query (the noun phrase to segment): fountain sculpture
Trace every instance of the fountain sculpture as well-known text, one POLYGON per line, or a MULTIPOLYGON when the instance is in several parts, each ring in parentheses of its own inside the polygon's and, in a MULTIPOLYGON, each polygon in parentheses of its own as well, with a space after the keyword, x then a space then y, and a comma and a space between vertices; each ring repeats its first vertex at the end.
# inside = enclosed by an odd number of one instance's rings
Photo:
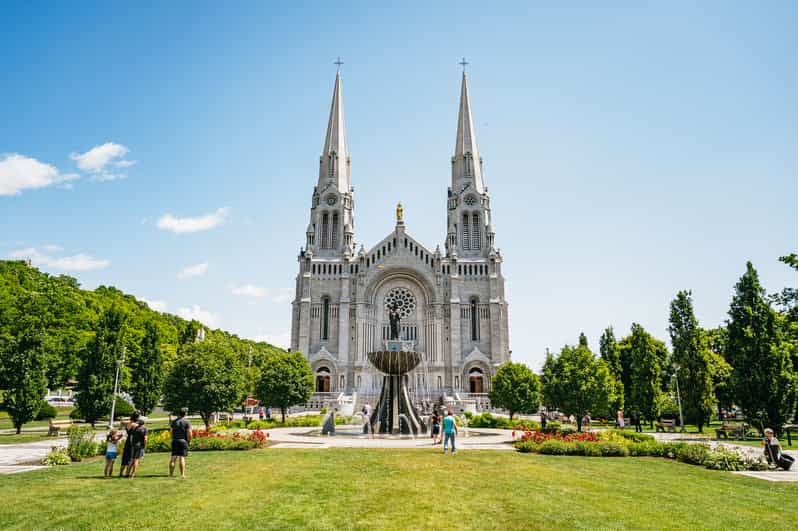
POLYGON ((418 412, 411 401, 407 385, 407 373, 415 368, 422 360, 421 353, 414 351, 414 342, 399 340, 400 316, 397 307, 394 305, 389 308, 390 338, 385 344, 384 350, 367 353, 369 362, 384 374, 382 389, 378 403, 372 414, 370 422, 374 434, 405 434, 414 435, 426 432, 426 427, 418 412))

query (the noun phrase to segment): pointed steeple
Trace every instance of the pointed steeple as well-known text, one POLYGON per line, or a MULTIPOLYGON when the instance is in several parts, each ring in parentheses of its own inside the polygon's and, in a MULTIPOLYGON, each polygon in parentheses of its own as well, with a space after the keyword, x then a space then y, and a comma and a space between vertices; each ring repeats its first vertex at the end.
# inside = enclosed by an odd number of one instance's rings
POLYGON ((328 124, 324 146, 320 159, 319 188, 323 189, 331 179, 341 193, 347 193, 350 187, 349 164, 349 156, 345 133, 344 114, 340 71, 338 71, 336 77, 328 124))
POLYGON ((459 191, 465 184, 470 183, 473 190, 479 193, 484 193, 484 184, 482 174, 482 163, 478 150, 472 116, 467 74, 464 70, 462 80, 456 140, 454 154, 452 160, 452 187, 455 192, 459 191))

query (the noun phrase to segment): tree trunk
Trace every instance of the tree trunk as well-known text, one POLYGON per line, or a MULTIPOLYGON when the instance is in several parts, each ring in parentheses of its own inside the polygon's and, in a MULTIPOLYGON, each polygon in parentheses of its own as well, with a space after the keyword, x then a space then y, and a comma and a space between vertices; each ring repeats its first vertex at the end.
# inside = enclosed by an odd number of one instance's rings
POLYGON ((577 430, 578 432, 582 432, 582 417, 581 415, 577 415, 576 420, 577 426, 577 430))
POLYGON ((14 426, 16 427, 16 433, 18 436, 21 432, 21 425, 14 426))
POLYGON ((200 414, 203 421, 205 425, 205 428, 206 432, 209 432, 209 428, 210 418, 212 414, 213 413, 205 413, 201 412, 200 414))
POLYGON ((283 425, 285 423, 286 409, 287 408, 281 407, 281 411, 282 421, 283 425))
POLYGON ((510 417, 509 417, 511 421, 513 418, 514 413, 511 409, 510 411, 510 417))

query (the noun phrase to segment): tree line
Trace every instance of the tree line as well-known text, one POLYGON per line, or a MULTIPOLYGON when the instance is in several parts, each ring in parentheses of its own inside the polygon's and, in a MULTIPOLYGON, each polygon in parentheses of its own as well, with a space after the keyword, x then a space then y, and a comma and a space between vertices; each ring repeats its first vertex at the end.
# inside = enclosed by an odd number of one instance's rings
MULTIPOLYGON (((575 416, 580 430, 583 417, 589 413, 595 417, 613 418, 616 410, 637 411, 651 423, 662 416, 678 417, 677 384, 685 422, 695 424, 701 432, 714 415, 738 406, 750 424, 759 429, 769 426, 779 431, 790 417, 798 417, 798 290, 790 287, 769 296, 760 283, 757 271, 749 261, 745 272, 736 284, 725 324, 713 329, 702 328, 695 315, 692 293, 687 290, 679 291, 671 302, 668 329, 671 349, 637 323, 633 324, 629 334, 618 340, 612 326, 607 327, 599 338, 599 354, 592 352, 583 333, 576 346, 565 345, 558 354, 548 354, 539 377, 522 364, 508 363, 499 368, 493 380, 490 398, 494 405, 516 412, 534 412, 541 405, 575 416)), ((780 257, 781 262, 798 272, 798 255, 780 257)))
MULTIPOLYGON (((265 369, 288 355, 283 350, 266 343, 243 339, 221 330, 206 330, 204 342, 196 342, 201 323, 153 310, 144 302, 113 287, 101 286, 92 291, 81 289, 76 279, 65 275, 55 276, 43 273, 22 261, 0 261, 0 407, 7 411, 17 429, 34 418, 41 407, 46 390, 73 384, 77 393, 77 408, 82 418, 93 423, 109 414, 117 363, 124 354, 125 362, 120 368, 120 389, 130 394, 137 409, 147 414, 159 403, 167 389, 176 389, 174 376, 188 360, 205 356, 214 358, 242 380, 232 386, 236 400, 225 403, 225 409, 241 402, 247 394, 252 394, 265 369)), ((189 404, 175 405, 175 409, 184 406, 200 412, 189 404)))

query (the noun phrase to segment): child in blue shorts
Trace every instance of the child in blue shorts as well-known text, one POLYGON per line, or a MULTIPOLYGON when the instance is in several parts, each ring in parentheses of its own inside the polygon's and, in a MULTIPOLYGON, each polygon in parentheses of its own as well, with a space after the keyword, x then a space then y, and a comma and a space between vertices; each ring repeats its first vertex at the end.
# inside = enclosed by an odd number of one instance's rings
POLYGON ((107 445, 106 448, 106 460, 104 476, 110 478, 113 474, 113 469, 115 461, 117 457, 118 449, 118 444, 122 437, 122 433, 118 433, 116 429, 111 429, 108 434, 106 440, 107 445))

